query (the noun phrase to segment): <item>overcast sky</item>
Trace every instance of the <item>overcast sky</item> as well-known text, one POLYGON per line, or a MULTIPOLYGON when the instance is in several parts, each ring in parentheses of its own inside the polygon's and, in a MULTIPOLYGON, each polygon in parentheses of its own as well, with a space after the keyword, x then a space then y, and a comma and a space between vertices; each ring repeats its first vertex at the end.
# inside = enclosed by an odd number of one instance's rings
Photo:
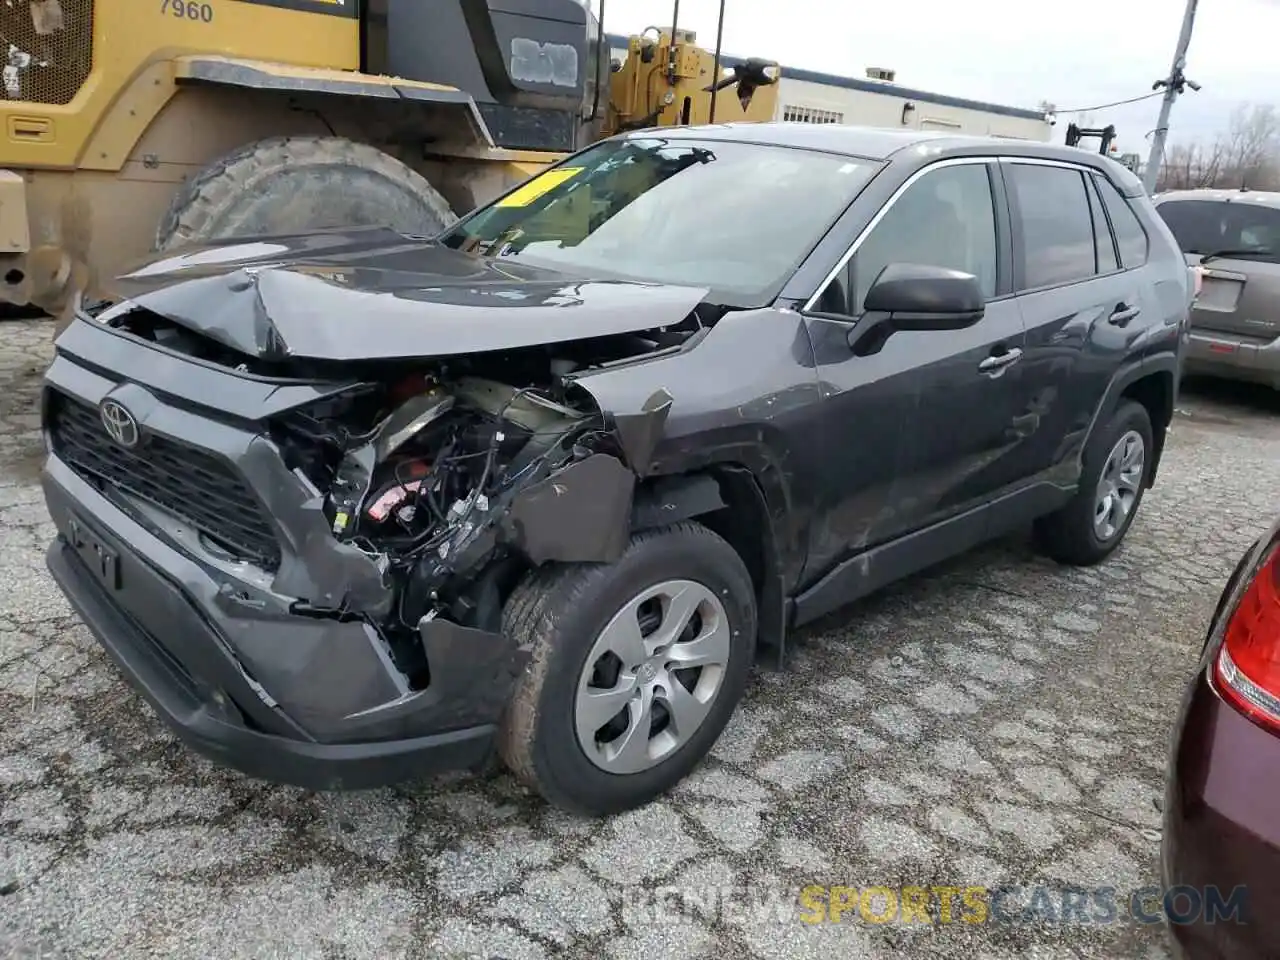
MULTIPOLYGON (((1150 92, 1152 82, 1168 73, 1181 24, 1184 0, 1076 0, 1067 4, 1017 0, 727 0, 723 50, 736 56, 762 56, 787 65, 849 76, 863 76, 868 65, 895 68, 898 83, 937 92, 1033 108, 1044 98, 1064 110, 1116 101, 1150 92)), ((1212 138, 1240 102, 1280 102, 1280 0, 1200 0, 1186 73, 1204 89, 1180 97, 1173 110, 1170 141, 1212 138)), ((1096 113, 1085 119, 1060 114, 1054 138, 1060 140, 1070 119, 1096 126, 1117 125, 1120 150, 1146 153, 1161 101, 1156 98, 1096 113)), ((605 29, 614 33, 635 33, 652 24, 670 27, 671 0, 605 0, 605 29)), ((699 44, 713 48, 719 0, 680 0, 680 24, 697 31, 699 44)))

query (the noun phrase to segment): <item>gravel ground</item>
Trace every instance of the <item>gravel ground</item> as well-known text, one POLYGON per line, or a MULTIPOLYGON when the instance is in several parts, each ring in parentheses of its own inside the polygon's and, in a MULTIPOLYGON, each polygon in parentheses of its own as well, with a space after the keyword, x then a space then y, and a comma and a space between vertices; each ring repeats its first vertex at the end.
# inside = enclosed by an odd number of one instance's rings
POLYGON ((1121 552, 1094 571, 1060 569, 1034 556, 1021 538, 996 544, 845 610, 804 635, 788 672, 761 671, 710 761, 672 797, 611 821, 587 822, 549 810, 502 775, 483 780, 456 777, 399 790, 328 796, 269 786, 217 770, 181 747, 116 676, 52 585, 42 561, 52 531, 39 494, 36 402, 39 371, 50 355, 47 326, 15 322, 0 329, 0 511, 5 522, 0 581, 0 955, 39 957, 391 958, 396 957, 606 958, 759 957, 1166 957, 1162 929, 1135 923, 1122 908, 1129 891, 1157 882, 1159 797, 1169 721, 1221 586, 1242 551, 1280 505, 1280 403, 1263 393, 1218 387, 1184 394, 1162 472, 1121 552), (871 923, 852 909, 839 924, 799 923, 795 898, 804 886, 1067 885, 1116 888, 1122 915, 1111 923, 871 923))

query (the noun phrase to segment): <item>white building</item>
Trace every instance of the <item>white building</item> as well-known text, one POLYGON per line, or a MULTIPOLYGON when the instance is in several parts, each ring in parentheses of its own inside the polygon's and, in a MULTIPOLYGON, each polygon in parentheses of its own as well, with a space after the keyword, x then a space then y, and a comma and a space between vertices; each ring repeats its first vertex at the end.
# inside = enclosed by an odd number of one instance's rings
MULTIPOLYGON (((803 122, 836 123, 882 127, 946 131, 1048 142, 1053 131, 1050 119, 1041 111, 973 100, 900 86, 893 82, 892 71, 870 69, 865 80, 783 66, 774 120, 803 122)), ((610 33, 607 37, 615 59, 625 59, 628 38, 610 33)), ((722 55, 721 60, 726 66, 741 63, 741 58, 722 55)))

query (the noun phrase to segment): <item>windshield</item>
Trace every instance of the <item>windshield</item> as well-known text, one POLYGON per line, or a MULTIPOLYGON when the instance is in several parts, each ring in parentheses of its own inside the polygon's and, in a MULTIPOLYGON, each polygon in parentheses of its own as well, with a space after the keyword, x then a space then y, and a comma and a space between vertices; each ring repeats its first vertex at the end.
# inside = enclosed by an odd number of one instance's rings
POLYGON ((1233 201, 1169 200, 1159 204, 1156 209, 1170 228, 1183 252, 1204 255, 1227 252, 1234 256, 1280 264, 1280 209, 1243 199, 1233 201))
POLYGON ((710 287, 721 302, 746 306, 768 303, 876 169, 871 161, 782 147, 740 143, 653 138, 604 141, 538 176, 505 197, 469 216, 437 239, 445 245, 489 256, 524 258, 534 265, 631 279, 710 287))

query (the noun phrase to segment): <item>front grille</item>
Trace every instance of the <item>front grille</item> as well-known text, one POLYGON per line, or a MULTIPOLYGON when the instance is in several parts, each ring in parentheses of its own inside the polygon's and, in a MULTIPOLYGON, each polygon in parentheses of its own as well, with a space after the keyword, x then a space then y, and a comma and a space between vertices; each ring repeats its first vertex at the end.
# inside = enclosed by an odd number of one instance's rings
POLYGON ((106 433, 96 408, 55 391, 49 398, 48 421, 53 452, 83 478, 97 486, 113 486, 168 511, 239 557, 274 572, 280 564, 280 549, 272 527, 259 500, 233 469, 219 458, 178 441, 152 435, 135 452, 115 444, 106 433))
POLYGON ((7 43, 7 64, 4 70, 5 98, 28 103, 62 105, 70 103, 83 86, 93 68, 94 0, 24 0, 24 2, 0 3, 0 34, 7 43))

